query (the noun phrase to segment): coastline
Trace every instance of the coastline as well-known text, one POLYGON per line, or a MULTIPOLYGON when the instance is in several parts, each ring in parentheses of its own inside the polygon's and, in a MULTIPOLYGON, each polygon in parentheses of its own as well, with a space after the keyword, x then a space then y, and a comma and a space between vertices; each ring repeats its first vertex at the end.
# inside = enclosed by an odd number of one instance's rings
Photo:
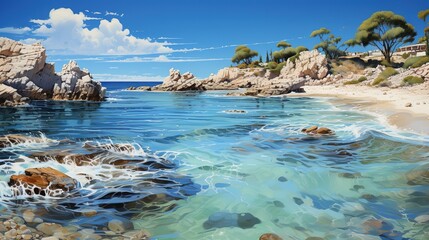
POLYGON ((333 86, 334 85, 312 86, 303 86, 305 92, 288 94, 287 97, 334 97, 333 104, 348 104, 353 105, 355 110, 365 111, 384 116, 388 124, 399 129, 423 135, 429 136, 429 83, 417 86, 404 88, 379 88, 367 86, 355 85, 333 86), (411 103, 410 107, 405 106, 411 103))

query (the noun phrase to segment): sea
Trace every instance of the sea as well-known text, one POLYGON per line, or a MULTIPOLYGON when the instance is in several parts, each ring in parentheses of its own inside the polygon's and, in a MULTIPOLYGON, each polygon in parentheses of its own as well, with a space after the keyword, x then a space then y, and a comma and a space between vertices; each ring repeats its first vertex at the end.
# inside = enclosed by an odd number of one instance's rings
POLYGON ((429 239, 429 137, 398 129, 387 124, 383 116, 360 111, 348 103, 340 103, 329 98, 291 97, 275 97, 263 98, 226 96, 227 91, 189 92, 148 92, 126 91, 126 87, 146 85, 152 86, 158 83, 105 82, 108 99, 103 102, 55 101, 33 101, 30 105, 14 108, 0 108, 0 135, 18 134, 40 138, 44 141, 29 141, 0 149, 0 212, 19 215, 29 208, 45 221, 101 230, 112 219, 131 221, 135 229, 143 229, 149 232, 153 239, 258 239, 263 233, 273 233, 285 239, 429 239), (18 196, 7 184, 11 175, 23 173, 27 168, 48 166, 61 171, 78 181, 78 188, 66 194, 39 196, 25 191, 18 196), (336 134, 325 136, 304 134, 301 129, 314 125, 329 127, 336 134), (93 154, 90 163, 82 164, 72 159, 78 155, 93 154))

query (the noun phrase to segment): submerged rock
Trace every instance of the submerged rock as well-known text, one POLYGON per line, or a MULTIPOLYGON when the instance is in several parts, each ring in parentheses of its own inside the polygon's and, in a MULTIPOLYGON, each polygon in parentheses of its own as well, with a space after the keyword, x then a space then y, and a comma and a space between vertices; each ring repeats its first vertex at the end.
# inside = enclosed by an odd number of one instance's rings
POLYGON ((208 220, 203 223, 203 227, 206 229, 216 228, 231 227, 239 227, 243 229, 251 228, 255 225, 261 223, 261 221, 250 213, 235 213, 221 212, 217 212, 209 216, 208 220))
POLYGON ((46 195, 46 191, 59 189, 65 191, 69 191, 75 189, 77 186, 77 181, 65 174, 57 170, 50 167, 44 168, 30 168, 25 170, 25 174, 17 175, 13 175, 10 177, 9 186, 13 186, 18 187, 18 186, 29 187, 35 187, 34 191, 28 194, 36 193, 34 194, 46 195))
POLYGON ((266 234, 262 234, 259 238, 259 240, 284 240, 281 237, 276 234, 272 233, 264 233, 266 234))

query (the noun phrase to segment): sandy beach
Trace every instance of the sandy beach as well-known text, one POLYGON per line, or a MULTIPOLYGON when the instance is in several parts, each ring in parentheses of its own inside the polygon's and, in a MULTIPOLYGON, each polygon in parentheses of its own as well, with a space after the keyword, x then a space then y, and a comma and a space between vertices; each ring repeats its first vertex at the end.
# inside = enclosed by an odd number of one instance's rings
POLYGON ((403 130, 425 135, 429 135, 429 84, 428 83, 417 86, 405 88, 377 88, 369 86, 350 85, 340 86, 327 85, 323 86, 304 86, 305 93, 293 93, 287 96, 295 96, 332 97, 337 98, 333 100, 335 104, 351 104, 358 110, 366 111, 385 116, 388 123, 403 130))

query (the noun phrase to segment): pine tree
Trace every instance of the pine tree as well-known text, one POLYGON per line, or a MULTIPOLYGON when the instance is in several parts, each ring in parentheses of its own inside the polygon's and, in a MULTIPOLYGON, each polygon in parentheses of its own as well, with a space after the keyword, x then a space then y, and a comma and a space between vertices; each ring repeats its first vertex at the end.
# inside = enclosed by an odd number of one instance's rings
POLYGON ((269 59, 268 50, 266 53, 266 62, 265 60, 266 63, 270 62, 270 57, 269 59))
POLYGON ((262 63, 262 56, 260 54, 259 58, 259 62, 262 63))

